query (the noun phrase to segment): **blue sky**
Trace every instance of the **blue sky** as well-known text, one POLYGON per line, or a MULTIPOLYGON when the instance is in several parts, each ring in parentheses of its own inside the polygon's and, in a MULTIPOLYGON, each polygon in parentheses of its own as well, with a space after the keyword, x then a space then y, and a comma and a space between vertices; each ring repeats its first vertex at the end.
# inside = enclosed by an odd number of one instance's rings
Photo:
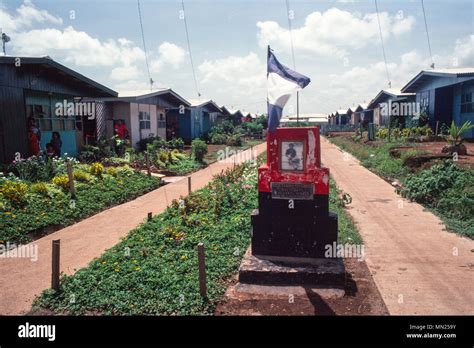
MULTIPOLYGON (((28 1, 0 0, 0 26, 13 40, 7 47, 7 55, 38 56, 46 55, 118 91, 147 91, 147 77, 136 0, 72 1, 45 0, 28 1), (76 18, 69 18, 72 10, 76 18)), ((211 98, 218 103, 253 112, 265 111, 266 96, 265 79, 266 44, 271 44, 281 62, 291 67, 292 62, 285 0, 262 1, 238 0, 184 0, 199 90, 204 98, 211 98)), ((290 0, 296 65, 298 71, 311 77, 312 82, 300 95, 300 112, 317 112, 326 113, 372 99, 383 88, 388 86, 373 1, 324 1, 290 0)), ((141 4, 148 55, 155 86, 171 87, 186 98, 196 98, 183 21, 180 17, 181 0, 141 0, 141 4)), ((379 0, 378 4, 384 39, 390 77, 393 87, 400 87, 421 69, 428 69, 430 62, 420 0, 390 1, 379 0)), ((425 0, 425 7, 435 64, 438 68, 474 66, 473 5, 471 1, 425 0)), ((285 111, 291 113, 295 110, 293 98, 285 111)))

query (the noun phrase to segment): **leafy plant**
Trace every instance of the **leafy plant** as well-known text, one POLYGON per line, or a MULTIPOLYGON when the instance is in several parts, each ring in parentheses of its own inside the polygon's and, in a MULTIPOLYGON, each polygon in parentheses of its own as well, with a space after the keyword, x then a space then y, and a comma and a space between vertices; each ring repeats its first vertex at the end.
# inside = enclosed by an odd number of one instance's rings
POLYGON ((104 172, 104 167, 101 163, 95 162, 90 167, 90 173, 95 176, 101 179, 104 172))
POLYGON ((48 187, 46 183, 42 182, 37 182, 39 183, 35 183, 30 186, 30 190, 32 193, 36 193, 42 195, 47 195, 48 193, 48 187))
POLYGON ((52 179, 52 183, 59 187, 60 187, 65 190, 68 190, 69 188, 69 179, 68 175, 64 174, 56 176, 52 179))
POLYGON ((0 187, 0 194, 14 204, 20 205, 24 203, 26 198, 26 194, 28 189, 28 185, 22 182, 8 180, 3 181, 0 187))
POLYGON ((461 137, 462 134, 467 131, 473 128, 474 128, 474 125, 469 121, 464 122, 461 126, 457 126, 453 120, 449 129, 449 133, 448 142, 453 146, 458 146, 462 144, 463 143, 463 139, 461 137))
POLYGON ((208 152, 208 148, 207 144, 203 141, 199 139, 194 139, 192 142, 192 153, 195 159, 200 162, 203 162, 204 157, 207 153, 208 152))
POLYGON ((88 182, 92 179, 90 174, 82 170, 75 170, 74 169, 73 174, 74 179, 80 182, 88 182))

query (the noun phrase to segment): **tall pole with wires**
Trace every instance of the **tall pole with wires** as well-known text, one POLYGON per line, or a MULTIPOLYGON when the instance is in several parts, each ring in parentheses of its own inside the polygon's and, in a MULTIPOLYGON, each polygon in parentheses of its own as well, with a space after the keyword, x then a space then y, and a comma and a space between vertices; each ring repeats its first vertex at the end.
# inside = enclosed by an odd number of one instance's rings
POLYGON ((427 38, 427 42, 430 56, 431 62, 430 68, 434 69, 435 65, 432 54, 431 46, 428 28, 425 11, 424 5, 424 1, 422 0, 421 1, 421 3, 424 20, 425 29, 427 38))
POLYGON ((154 90, 153 89, 153 84, 154 82, 151 77, 148 59, 148 57, 146 45, 144 32, 143 25, 142 15, 141 13, 140 0, 137 0, 138 10, 139 19, 141 31, 142 40, 145 56, 145 61, 149 80, 150 86, 150 91, 154 90))
MULTIPOLYGON (((381 42, 381 44, 383 55, 387 77, 388 83, 389 88, 391 88, 391 84, 386 55, 384 45, 383 35, 380 20, 377 2, 377 0, 373 0, 375 1, 375 5, 378 23, 381 42)), ((391 111, 389 110, 388 131, 388 140, 390 143, 391 131, 391 114, 390 116, 391 111)))
POLYGON ((383 35, 380 20, 378 7, 377 0, 373 0, 375 1, 375 6, 378 24, 380 37, 382 50, 383 54, 384 61, 388 84, 389 88, 391 88, 391 83, 389 73, 386 56, 384 45, 383 35))
POLYGON ((199 100, 201 95, 199 91, 198 86, 195 69, 194 66, 193 59, 190 42, 188 27, 186 17, 185 7, 184 4, 184 0, 181 0, 182 10, 182 18, 184 21, 185 30, 188 49, 192 71, 196 93, 199 100))
MULTIPOLYGON (((288 22, 288 26, 290 38, 290 42, 291 48, 293 67, 295 71, 296 69, 295 56, 294 52, 294 48, 292 30, 292 25, 291 21, 293 16, 293 12, 290 9, 289 0, 285 0, 287 13, 286 12, 288 22)), ((297 91, 296 94, 297 124, 298 127, 299 125, 299 91, 297 91)))

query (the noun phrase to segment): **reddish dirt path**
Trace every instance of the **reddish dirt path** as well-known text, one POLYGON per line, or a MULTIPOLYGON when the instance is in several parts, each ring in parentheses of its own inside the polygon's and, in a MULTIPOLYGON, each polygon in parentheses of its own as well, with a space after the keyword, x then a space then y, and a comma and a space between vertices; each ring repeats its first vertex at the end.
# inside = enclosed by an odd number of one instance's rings
POLYGON ((474 314, 474 241, 446 231, 441 220, 418 204, 402 200, 395 192, 391 185, 359 164, 357 160, 349 155, 345 156, 341 150, 326 139, 321 137, 322 159, 325 166, 329 167, 334 178, 341 190, 350 194, 353 200, 348 211, 356 223, 365 245, 366 262, 390 314, 447 315, 457 315, 474 314))
MULTIPOLYGON (((102 212, 80 222, 51 234, 32 243, 38 246, 38 260, 34 262, 25 258, 0 258, 0 315, 20 315, 29 311, 35 297, 51 285, 51 240, 61 239, 61 271, 68 275, 85 266, 93 259, 100 256, 103 252, 116 244, 133 229, 145 220, 148 212, 155 214, 163 212, 172 200, 188 194, 188 183, 186 178, 177 182, 171 183, 131 201, 102 212)), ((203 187, 209 182, 213 175, 233 165, 233 157, 227 163, 217 162, 212 164, 206 168, 192 174, 192 187, 193 191, 203 187)), ((254 151, 259 154, 266 150, 266 142, 254 147, 254 151)), ((240 162, 240 158, 250 158, 250 149, 245 151, 244 156, 236 158, 236 163, 240 162)))

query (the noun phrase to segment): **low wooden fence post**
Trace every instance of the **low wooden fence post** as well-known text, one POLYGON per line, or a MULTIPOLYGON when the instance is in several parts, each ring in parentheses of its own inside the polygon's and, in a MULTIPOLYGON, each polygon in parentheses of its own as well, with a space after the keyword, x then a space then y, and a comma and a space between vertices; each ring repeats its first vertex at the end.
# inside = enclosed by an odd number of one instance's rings
POLYGON ((151 221, 152 219, 152 212, 149 212, 147 218, 148 221, 151 221))
POLYGON ((145 156, 147 171, 148 176, 151 176, 150 161, 148 152, 145 152, 145 156))
POLYGON ((188 194, 190 195, 192 191, 191 180, 191 176, 188 176, 188 194))
POLYGON ((206 280, 205 259, 205 251, 204 244, 199 242, 198 247, 198 253, 199 275, 199 282, 200 294, 202 298, 206 299, 207 297, 207 287, 206 280))
POLYGON ((67 171, 69 183, 69 187, 71 195, 74 198, 76 194, 75 189, 73 172, 72 163, 68 161, 67 164, 67 171))
POLYGON ((51 288, 57 291, 59 291, 60 287, 60 240, 53 240, 52 243, 52 273, 51 288))

